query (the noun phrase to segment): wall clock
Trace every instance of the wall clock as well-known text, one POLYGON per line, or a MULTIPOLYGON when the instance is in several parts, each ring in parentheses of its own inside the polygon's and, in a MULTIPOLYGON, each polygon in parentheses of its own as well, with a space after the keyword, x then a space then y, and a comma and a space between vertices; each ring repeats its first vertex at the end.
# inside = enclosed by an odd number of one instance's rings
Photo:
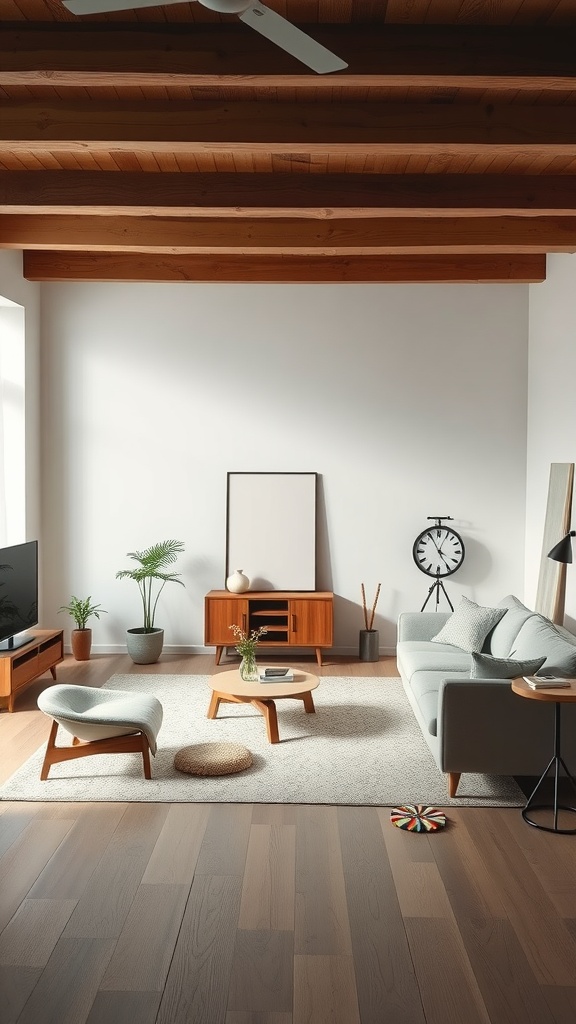
POLYGON ((434 521, 434 525, 423 530, 417 537, 413 545, 413 558, 418 568, 427 575, 434 578, 434 582, 430 586, 426 600, 421 610, 425 608, 433 592, 436 596, 436 611, 438 608, 440 593, 443 593, 452 611, 454 610, 441 578, 453 575, 462 564, 466 553, 462 537, 451 527, 442 525, 443 521, 451 521, 453 517, 447 516, 431 516, 427 519, 434 521))

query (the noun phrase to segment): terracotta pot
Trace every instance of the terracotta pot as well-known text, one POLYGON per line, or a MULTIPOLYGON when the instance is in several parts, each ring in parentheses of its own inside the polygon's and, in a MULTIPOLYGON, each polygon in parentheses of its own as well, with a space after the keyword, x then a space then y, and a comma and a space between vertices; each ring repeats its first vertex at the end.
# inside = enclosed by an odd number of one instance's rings
POLYGON ((92 637, 92 628, 86 628, 84 629, 74 629, 71 633, 71 645, 74 658, 79 661, 84 661, 90 659, 92 637))

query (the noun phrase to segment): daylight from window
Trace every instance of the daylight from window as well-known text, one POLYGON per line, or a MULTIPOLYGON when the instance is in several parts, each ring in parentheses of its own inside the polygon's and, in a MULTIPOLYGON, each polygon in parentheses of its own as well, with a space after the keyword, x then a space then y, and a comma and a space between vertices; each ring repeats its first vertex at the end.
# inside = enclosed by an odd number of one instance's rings
POLYGON ((0 296, 0 545, 16 544, 25 540, 25 356, 24 333, 24 308, 0 296))

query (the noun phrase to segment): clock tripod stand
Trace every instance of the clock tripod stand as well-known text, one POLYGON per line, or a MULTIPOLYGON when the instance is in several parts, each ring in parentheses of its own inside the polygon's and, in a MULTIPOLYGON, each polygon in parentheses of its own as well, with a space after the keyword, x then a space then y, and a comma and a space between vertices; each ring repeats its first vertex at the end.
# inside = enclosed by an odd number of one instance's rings
POLYGON ((434 582, 429 588, 427 597, 421 609, 423 612, 433 593, 436 593, 435 611, 438 612, 439 608, 440 594, 441 591, 444 595, 452 612, 455 611, 441 579, 437 576, 434 582))

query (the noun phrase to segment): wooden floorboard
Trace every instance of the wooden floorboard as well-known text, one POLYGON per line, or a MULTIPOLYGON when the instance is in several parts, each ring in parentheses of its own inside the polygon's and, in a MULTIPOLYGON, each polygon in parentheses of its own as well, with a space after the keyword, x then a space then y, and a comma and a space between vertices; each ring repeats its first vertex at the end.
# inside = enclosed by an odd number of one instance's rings
POLYGON ((339 841, 337 807, 308 806, 298 807, 296 842, 296 884, 295 953, 313 955, 353 955, 341 849, 339 841))
POLYGON ((65 937, 118 938, 131 908, 139 886, 154 854, 157 837, 165 821, 169 808, 165 805, 129 805, 122 816, 70 917, 64 932, 65 937))
POLYGON ((138 991, 134 992, 112 991, 99 991, 94 1000, 86 1024, 128 1024, 128 1022, 137 1022, 137 1024, 155 1024, 161 996, 159 992, 138 991))
MULTIPOLYGON (((390 808, 265 804, 46 804, 0 803, 0 1021, 4 1024, 326 1024, 573 1024, 576 1019, 576 836, 556 836, 529 827, 516 809, 447 808, 448 828, 434 835, 411 835, 390 825, 390 808)), ((5 753, 0 778, 6 778, 47 737, 46 721, 34 704, 40 690, 52 682, 50 675, 25 691, 12 714, 0 713, 0 742, 5 753)), ((97 656, 81 666, 68 657, 58 671, 59 681, 102 685, 113 673, 139 671, 125 655, 97 656)), ((396 675, 395 661, 388 658, 372 664, 329 658, 320 675, 396 675)), ((146 672, 215 672, 211 655, 190 657, 166 656, 146 672)))
POLYGON ((241 879, 237 877, 203 875, 196 878, 193 883, 171 965, 158 1016, 158 1024, 213 1024, 224 1021, 227 1007, 241 895, 241 879))
MULTIPOLYGON (((338 814, 346 892, 349 913, 361 1024, 378 1024, 387 1018, 399 1024, 424 1024, 425 1019, 399 902, 376 808, 338 807, 338 814)), ((427 842, 426 836, 417 836, 427 842)))

